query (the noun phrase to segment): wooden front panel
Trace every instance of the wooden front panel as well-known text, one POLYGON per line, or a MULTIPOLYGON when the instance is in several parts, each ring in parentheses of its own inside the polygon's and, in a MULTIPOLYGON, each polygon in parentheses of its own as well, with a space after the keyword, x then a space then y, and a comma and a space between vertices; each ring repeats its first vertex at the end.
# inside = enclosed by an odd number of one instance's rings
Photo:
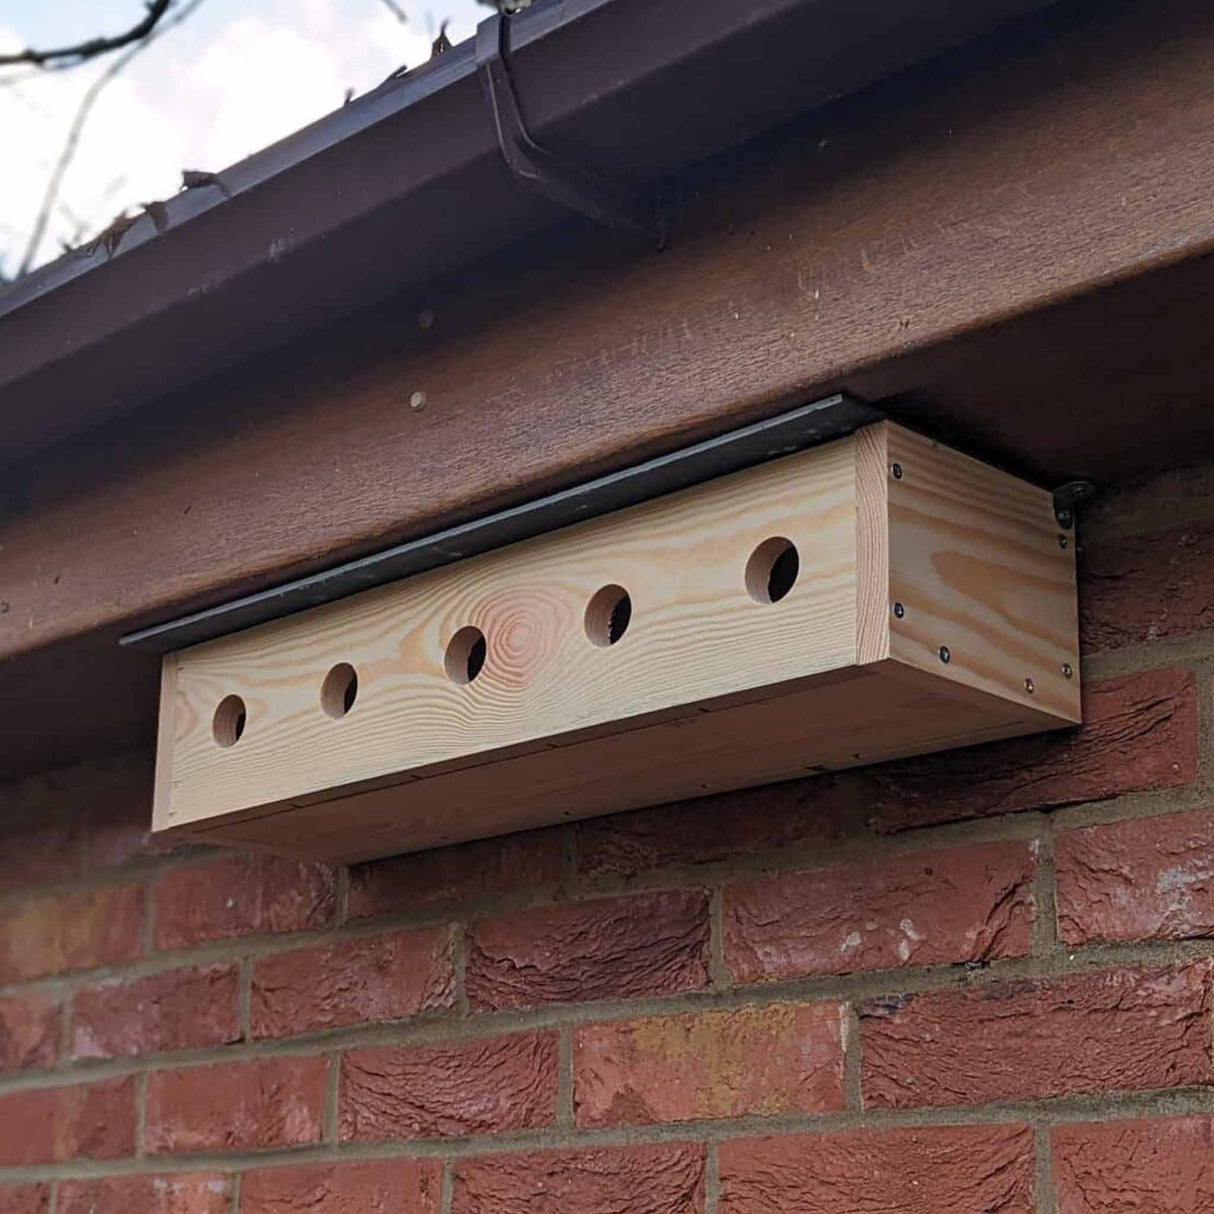
POLYGON ((174 715, 171 745, 162 730, 157 826, 184 826, 253 807, 267 807, 365 782, 529 747, 728 697, 745 701, 782 684, 850 666, 855 660, 856 551, 854 442, 851 438, 189 650, 166 660, 166 710, 174 715), (763 586, 747 585, 748 562, 758 548, 774 538, 795 544, 800 565, 792 589, 778 602, 762 602, 763 586), (609 585, 627 590, 632 607, 626 630, 615 644, 603 644, 612 621, 590 604, 609 585), (357 674, 357 693, 347 714, 341 698, 325 704, 326 675, 346 664, 357 674), (474 648, 460 652, 461 631, 472 627, 484 637, 483 665, 472 682, 462 681, 479 658, 474 648))

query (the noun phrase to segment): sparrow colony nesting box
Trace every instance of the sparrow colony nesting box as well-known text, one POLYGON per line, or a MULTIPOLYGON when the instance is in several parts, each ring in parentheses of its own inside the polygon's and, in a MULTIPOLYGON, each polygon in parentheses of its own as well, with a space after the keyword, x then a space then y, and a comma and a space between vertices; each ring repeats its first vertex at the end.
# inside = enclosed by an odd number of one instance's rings
POLYGON ((1074 546, 1063 542, 1048 493, 885 421, 840 440, 169 655, 164 664, 155 812, 156 828, 310 857, 357 860, 1068 725, 1080 720, 1074 546))

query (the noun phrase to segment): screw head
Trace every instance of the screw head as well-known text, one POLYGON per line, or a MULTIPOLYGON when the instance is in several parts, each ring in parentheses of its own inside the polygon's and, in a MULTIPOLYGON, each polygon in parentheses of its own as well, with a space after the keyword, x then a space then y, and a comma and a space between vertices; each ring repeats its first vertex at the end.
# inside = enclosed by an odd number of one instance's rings
POLYGON ((945 646, 941 646, 938 651, 940 660, 941 662, 947 664, 951 658, 950 650, 945 646))
POLYGON ((891 466, 890 471, 894 479, 902 479, 903 475, 903 469, 900 463, 894 462, 891 466))
POLYGON ((903 619, 905 615, 905 606, 900 602, 895 602, 893 606, 893 613, 896 619, 903 619))
POLYGON ((1025 678, 1024 683, 1025 691, 1029 694, 1033 694, 1035 690, 1035 686, 1033 680, 1030 678, 1025 678))
POLYGON ((1065 678, 1070 679, 1073 677, 1073 669, 1070 663, 1063 663, 1061 667, 1062 672, 1065 678))
POLYGON ((422 391, 416 391, 411 394, 409 401, 410 408, 415 411, 419 411, 423 409, 427 402, 426 392, 422 391))
POLYGON ((1063 534, 1059 534, 1058 538, 1058 542, 1060 549, 1066 550, 1070 544, 1067 536, 1063 534))
POLYGON ((1057 512, 1056 518, 1059 525, 1068 529, 1072 527, 1074 522, 1073 512, 1068 509, 1062 509, 1057 512))

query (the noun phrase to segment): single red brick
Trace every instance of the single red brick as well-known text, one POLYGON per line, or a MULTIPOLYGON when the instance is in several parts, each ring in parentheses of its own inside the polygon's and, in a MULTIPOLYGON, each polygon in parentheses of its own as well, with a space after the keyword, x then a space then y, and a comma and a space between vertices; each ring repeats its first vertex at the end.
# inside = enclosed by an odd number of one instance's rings
POLYGON ((0 1214, 46 1214, 50 1207, 50 1184, 29 1184, 12 1186, 0 1185, 0 1214))
POLYGON ((241 1214, 288 1214, 292 1211, 338 1214, 438 1214, 441 1200, 442 1162, 434 1159, 396 1159, 279 1167, 246 1173, 242 1179, 241 1214))
POLYGON ((176 1152, 294 1146, 320 1142, 324 1096, 329 1066, 326 1058, 273 1057, 250 1062, 237 1062, 150 1073, 148 1080, 144 1148, 149 1154, 176 1152))
POLYGON ((6 813, 13 846, 0 846, 0 889, 20 884, 69 879, 84 870, 108 867, 128 857, 135 837, 147 834, 151 819, 152 755, 146 753, 106 759, 35 776, 6 789, 6 813), (128 842, 109 841, 120 814, 125 825, 121 833, 128 842), (128 854, 118 856, 116 848, 128 854))
POLYGON ((141 858, 204 850, 199 846, 174 835, 152 832, 152 772, 149 764, 146 771, 131 773, 121 786, 107 789, 101 803, 90 807, 84 823, 85 839, 85 867, 91 871, 115 868, 141 858))
POLYGON ((47 975, 125 962, 139 957, 144 894, 140 886, 126 885, 32 898, 0 909, 0 984, 19 982, 47 975))
POLYGON ((129 857, 130 842, 120 845, 127 855, 118 856, 108 838, 121 815, 124 836, 146 835, 151 819, 153 757, 149 751, 133 755, 91 761, 73 767, 39 774, 5 788, 5 832, 13 846, 0 845, 0 890, 17 885, 69 879, 86 870, 108 867, 129 857))
POLYGON ((280 1037, 361 1023, 400 1019, 428 1010, 454 1006, 454 972, 452 964, 450 930, 444 927, 349 939, 332 946, 294 951, 260 959, 253 973, 251 1014, 254 1037, 280 1037))
POLYGON ((1094 940, 1130 941, 1214 936, 1214 812, 1206 810, 1151 819, 1120 822, 1059 834, 1056 847, 1058 925, 1061 938, 1069 944, 1079 944, 1094 940))
POLYGON ((230 1207, 232 1184, 230 1176, 218 1173, 191 1173, 178 1175, 149 1175, 61 1181, 58 1188, 56 1214, 226 1214, 230 1207))
POLYGON ((6 1071, 52 1067, 56 1061, 60 1014, 60 1005, 57 999, 43 993, 28 993, 0 999, 0 1071, 6 1071))
POLYGON ((860 1009, 865 1107, 905 1108, 1059 1096, 1063 1094, 1171 1087, 1214 1082, 1210 1056, 1210 963, 1206 961, 1175 967, 1083 973, 1054 979, 998 984, 867 1003, 860 1009))
POLYGON ((1033 850, 1028 843, 999 843, 898 857, 816 871, 773 874, 735 883, 725 888, 723 921, 726 964, 738 981, 780 980, 815 974, 996 959, 1027 954, 1031 945, 1033 850))
POLYGON ((1159 531, 1161 520, 1175 520, 1177 524, 1195 522, 1204 524, 1211 516, 1210 503, 1214 498, 1214 465, 1206 463, 1170 468, 1143 478, 1108 486, 1093 500, 1084 505, 1082 525, 1082 545, 1125 535, 1159 531))
POLYGON ((579 871, 596 876, 626 877, 664 866, 712 863, 738 855, 799 845, 835 843, 844 838, 869 833, 866 818, 870 807, 863 786, 851 774, 829 775, 719 794, 651 809, 586 820, 576 825, 579 871))
POLYGON ((534 1032, 485 1039, 409 1047, 374 1048, 347 1052, 342 1061, 339 1102, 340 1136, 343 1141, 427 1138, 531 1129, 553 1124, 557 1093, 557 1039, 554 1033, 534 1032))
POLYGON ((1207 1116, 1169 1120, 1109 1122, 1060 1126, 1053 1130, 1051 1138, 1059 1214, 1145 1214, 1156 1211, 1169 1214, 1207 1214, 1214 1209, 1214 1118, 1207 1116))
POLYGON ((66 815, 61 811, 51 816, 41 815, 31 821, 5 822, 2 828, 4 837, 0 841, 0 890, 8 890, 76 877, 81 870, 82 826, 79 818, 66 815))
POLYGON ((405 911, 438 904, 474 901, 557 884, 563 875, 566 834, 563 827, 502 836, 358 865, 350 869, 349 914, 351 919, 405 911))
POLYGON ((452 1214, 574 1214, 701 1214, 704 1208, 705 1155, 703 1146, 663 1144, 505 1155, 457 1160, 455 1167, 452 1214))
POLYGON ((543 907, 476 923, 469 938, 466 978, 467 995, 473 1007, 481 1010, 528 1007, 553 1002, 578 1002, 666 994, 707 986, 708 898, 702 890, 676 890, 630 897, 543 907))
POLYGON ((1035 1210, 1033 1133, 1027 1125, 1002 1125, 937 1127, 775 1137, 724 1142, 719 1149, 720 1214, 774 1214, 778 1211, 811 1211, 815 1214, 851 1214, 858 1210, 906 1214, 1031 1214, 1035 1210))
POLYGON ((841 1110, 845 1105, 843 1069, 846 1007, 838 1003, 780 1004, 590 1025, 577 1030, 573 1039, 574 1119, 581 1128, 753 1115, 812 1114, 841 1110))
POLYGON ((1084 652, 1096 652, 1128 645, 1182 637, 1214 624, 1214 583, 1209 556, 1214 555, 1214 526, 1207 522, 1154 534, 1102 539, 1086 537, 1080 551, 1080 635, 1084 652))
POLYGON ((209 940, 254 934, 287 932, 320 928, 331 923, 336 905, 334 869, 325 865, 297 862, 273 856, 229 857, 210 863, 181 868, 163 875, 153 887, 156 913, 156 946, 161 949, 184 948, 209 940))
POLYGON ((129 981, 115 980, 80 989, 74 997, 72 1012, 72 1053, 74 1058, 106 1058, 225 1044, 241 1039, 237 1004, 239 972, 235 964, 178 969, 129 981))
POLYGON ((1049 808, 1113 797, 1127 792, 1187 785, 1195 779, 1197 758, 1196 678, 1191 670, 1169 669, 1148 671, 1085 685, 1082 727, 1077 730, 1040 735, 874 766, 857 776, 868 784, 872 822, 881 830, 892 831, 959 819, 1049 808))
POLYGON ((74 771, 63 795, 70 813, 80 821, 84 838, 84 865, 87 872, 111 869, 143 856, 158 856, 189 849, 193 845, 175 836, 151 834, 154 775, 154 754, 148 750, 134 754, 90 763, 74 771))
POLYGON ((135 1123, 135 1079, 130 1076, 86 1085, 23 1091, 0 1097, 0 1166, 20 1166, 66 1161, 79 1158, 108 1159, 133 1155, 135 1123))

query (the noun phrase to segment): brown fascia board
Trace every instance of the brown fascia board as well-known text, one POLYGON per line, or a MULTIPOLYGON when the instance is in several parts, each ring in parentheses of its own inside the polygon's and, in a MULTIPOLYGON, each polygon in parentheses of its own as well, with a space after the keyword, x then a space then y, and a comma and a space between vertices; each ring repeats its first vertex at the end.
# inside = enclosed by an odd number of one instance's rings
MULTIPOLYGON (((219 174, 224 185, 187 190, 167 201, 159 232, 146 214, 126 232, 117 250, 66 255, 0 294, 0 462, 9 462, 308 331, 344 313, 433 278, 564 218, 565 212, 513 179, 501 156, 477 75, 474 39, 219 174)), ((638 183, 666 179, 683 166, 745 141, 778 122, 965 40, 1052 0, 542 0, 511 19, 510 54, 526 120, 534 134, 566 156, 638 183)))

